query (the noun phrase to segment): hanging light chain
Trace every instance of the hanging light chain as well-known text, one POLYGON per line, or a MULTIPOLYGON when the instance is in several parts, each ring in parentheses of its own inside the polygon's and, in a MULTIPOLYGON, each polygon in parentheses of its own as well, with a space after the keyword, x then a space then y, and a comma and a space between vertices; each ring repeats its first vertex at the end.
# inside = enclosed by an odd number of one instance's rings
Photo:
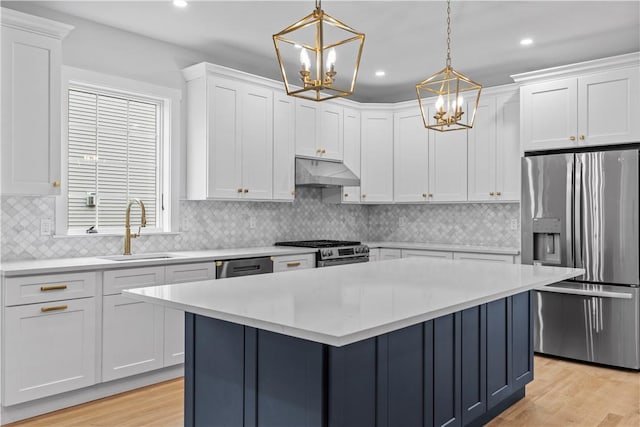
POLYGON ((450 68, 451 64, 451 54, 450 43, 451 39, 450 36, 451 32, 450 21, 450 0, 447 0, 447 53, 446 64, 447 68, 450 68))

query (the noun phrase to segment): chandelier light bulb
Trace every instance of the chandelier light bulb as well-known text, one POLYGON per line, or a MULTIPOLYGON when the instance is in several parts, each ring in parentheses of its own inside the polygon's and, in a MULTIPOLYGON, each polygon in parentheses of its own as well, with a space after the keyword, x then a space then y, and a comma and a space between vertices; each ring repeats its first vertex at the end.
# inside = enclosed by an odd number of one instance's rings
POLYGON ((336 55, 336 52, 334 47, 329 51, 327 61, 327 71, 331 72, 335 71, 336 55))
POLYGON ((186 0, 173 0, 173 2, 172 2, 175 7, 184 8, 186 7, 188 3, 187 2, 186 0))
POLYGON ((302 71, 309 71, 310 69, 311 61, 306 49, 302 48, 300 55, 300 60, 302 68, 302 71))
POLYGON ((444 101, 443 96, 441 95, 439 95, 435 105, 437 111, 443 111, 444 101))

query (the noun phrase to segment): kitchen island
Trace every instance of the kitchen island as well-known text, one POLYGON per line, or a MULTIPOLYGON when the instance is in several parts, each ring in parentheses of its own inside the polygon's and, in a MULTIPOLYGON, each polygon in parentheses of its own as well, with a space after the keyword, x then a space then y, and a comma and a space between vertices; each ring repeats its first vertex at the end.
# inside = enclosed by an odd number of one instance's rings
POLYGON ((374 426, 481 425, 524 396, 524 386, 533 379, 532 315, 532 289, 580 275, 581 269, 559 268, 429 259, 405 259, 212 281, 134 289, 126 292, 130 297, 186 311, 185 416, 186 426, 374 426))

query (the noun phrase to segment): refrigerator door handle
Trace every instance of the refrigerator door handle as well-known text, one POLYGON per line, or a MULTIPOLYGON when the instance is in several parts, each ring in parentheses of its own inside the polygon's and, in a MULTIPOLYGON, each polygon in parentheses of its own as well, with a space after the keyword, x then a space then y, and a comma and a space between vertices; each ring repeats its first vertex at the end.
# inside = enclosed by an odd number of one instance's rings
POLYGON ((590 290, 555 287, 553 285, 549 285, 537 289, 537 291, 546 292, 552 292, 564 294, 577 295, 591 297, 607 298, 620 299, 633 299, 633 294, 629 292, 616 292, 606 291, 590 290))
POLYGON ((575 268, 583 268, 582 245, 582 230, 583 214, 582 210, 583 192, 583 187, 582 183, 583 175, 583 162, 580 155, 576 155, 576 159, 574 183, 575 190, 573 198, 574 198, 573 221, 573 242, 574 264, 575 268))

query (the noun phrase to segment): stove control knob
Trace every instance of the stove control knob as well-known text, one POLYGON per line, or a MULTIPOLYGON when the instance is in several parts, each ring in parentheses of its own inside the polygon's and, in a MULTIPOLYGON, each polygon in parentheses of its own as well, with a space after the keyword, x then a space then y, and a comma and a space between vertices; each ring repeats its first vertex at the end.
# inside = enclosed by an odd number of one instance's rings
POLYGON ((364 247, 363 248, 363 252, 365 253, 369 253, 369 248, 370 247, 366 246, 364 247))
POLYGON ((355 249, 355 253, 362 253, 362 247, 356 247, 355 249))

